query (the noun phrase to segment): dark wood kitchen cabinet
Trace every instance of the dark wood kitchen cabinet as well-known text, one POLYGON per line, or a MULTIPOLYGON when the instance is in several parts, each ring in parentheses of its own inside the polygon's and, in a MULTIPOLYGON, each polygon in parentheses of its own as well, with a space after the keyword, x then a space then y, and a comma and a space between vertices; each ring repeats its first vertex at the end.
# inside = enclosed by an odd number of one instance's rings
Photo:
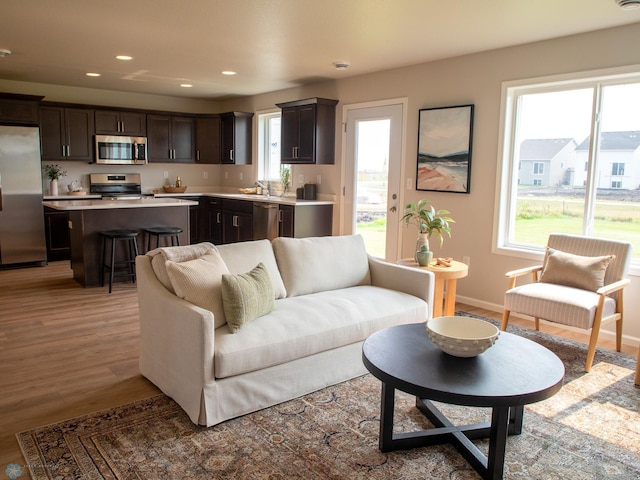
POLYGON ((147 115, 148 159, 149 163, 195 163, 194 156, 194 118, 190 116, 147 115))
POLYGON ((318 98, 312 98, 302 100, 277 104, 282 110, 281 125, 281 164, 334 164, 335 150, 335 107, 338 101, 330 99, 318 98))
POLYGON ((226 199, 222 199, 221 205, 222 227, 222 244, 253 240, 253 202, 240 200, 226 199))
POLYGON ((0 93, 0 124, 11 125, 38 125, 39 121, 39 103, 43 97, 39 96, 24 95, 16 94, 0 93))
POLYGON ((195 161, 199 164, 221 164, 221 119, 218 115, 209 117, 202 116, 195 118, 195 161))
POLYGON ((308 205, 300 204, 292 205, 280 204, 278 214, 279 236, 285 237, 299 238, 321 236, 328 236, 332 235, 333 211, 333 205, 308 205))
POLYGON ((45 231, 46 240, 47 258, 48 261, 57 261, 68 260, 71 258, 70 251, 70 235, 68 225, 69 219, 69 215, 67 211, 61 211, 53 209, 49 207, 44 207, 45 231))
POLYGON ((103 135, 122 135, 138 137, 142 137, 146 136, 146 114, 141 112, 134 112, 111 110, 95 110, 95 133, 103 135))
POLYGON ((253 113, 237 112, 228 112, 220 115, 222 123, 222 150, 221 163, 226 164, 247 165, 252 163, 252 121, 253 113))
POLYGON ((47 161, 79 161, 92 162, 94 158, 93 136, 94 130, 94 109, 72 108, 53 106, 40 106, 40 128, 42 160, 47 161))
POLYGON ((209 241, 217 245, 222 244, 222 203, 221 199, 213 197, 207 197, 206 200, 207 204, 206 213, 208 220, 208 234, 205 241, 209 241))

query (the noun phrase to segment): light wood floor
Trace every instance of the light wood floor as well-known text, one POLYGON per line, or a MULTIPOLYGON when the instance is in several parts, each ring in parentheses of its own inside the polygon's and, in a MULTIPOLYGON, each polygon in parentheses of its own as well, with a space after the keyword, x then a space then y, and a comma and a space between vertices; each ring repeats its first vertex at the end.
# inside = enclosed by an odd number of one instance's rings
MULTIPOLYGON (((9 463, 25 464, 15 437, 15 433, 155 395, 160 391, 138 373, 138 345, 139 331, 137 301, 135 285, 118 283, 110 296, 105 288, 83 288, 73 280, 68 262, 54 262, 45 267, 0 271, 0 468, 2 473, 9 463)), ((584 341, 586 336, 544 325, 541 330, 584 341)), ((458 304, 458 309, 499 319, 500 313, 458 304)), ((512 318, 512 323, 530 326, 530 322, 512 318)), ((613 343, 602 340, 600 346, 613 349, 613 343)), ((626 353, 635 354, 635 348, 625 347, 626 353)))

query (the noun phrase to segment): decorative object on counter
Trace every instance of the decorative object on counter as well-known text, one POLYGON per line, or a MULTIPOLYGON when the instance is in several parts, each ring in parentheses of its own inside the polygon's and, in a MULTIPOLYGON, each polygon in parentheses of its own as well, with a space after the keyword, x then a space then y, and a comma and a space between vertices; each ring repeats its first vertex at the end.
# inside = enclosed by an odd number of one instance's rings
POLYGON ((181 187, 175 186, 164 186, 163 188, 166 193, 183 193, 187 190, 187 186, 179 186, 181 187))
POLYGON ((281 196, 285 196, 288 193, 291 181, 291 171, 289 165, 281 165, 280 175, 281 179, 282 191, 281 196))
POLYGON ((179 187, 178 188, 182 187, 182 182, 180 176, 177 176, 175 184, 175 187, 179 187))
MULTIPOLYGON (((456 222, 447 214, 451 213, 447 210, 437 210, 430 204, 428 199, 422 199, 416 204, 411 202, 405 206, 405 212, 401 220, 404 220, 407 225, 414 224, 418 227, 418 236, 416 246, 416 252, 422 251, 425 245, 429 251, 429 240, 434 233, 438 234, 441 247, 443 243, 443 232, 447 233, 451 238, 451 228, 449 224, 456 222)), ((416 262, 418 260, 416 255, 416 262)))
POLYGON ((317 191, 316 184, 310 183, 308 183, 304 185, 303 199, 308 200, 314 200, 316 199, 317 191))
POLYGON ((239 192, 242 194, 261 194, 262 192, 262 188, 260 187, 251 187, 247 188, 239 188, 239 192), (260 189, 260 192, 257 190, 260 189))
POLYGON ((58 179, 64 176, 68 173, 57 164, 44 164, 43 169, 50 181, 50 196, 58 196, 58 179))
POLYGON ((423 245, 420 250, 416 251, 416 259, 420 266, 426 266, 430 264, 433 258, 433 252, 429 250, 428 245, 423 245))
POLYGON ((69 184, 67 186, 69 192, 80 192, 82 189, 81 183, 76 179, 77 180, 74 180, 69 184))

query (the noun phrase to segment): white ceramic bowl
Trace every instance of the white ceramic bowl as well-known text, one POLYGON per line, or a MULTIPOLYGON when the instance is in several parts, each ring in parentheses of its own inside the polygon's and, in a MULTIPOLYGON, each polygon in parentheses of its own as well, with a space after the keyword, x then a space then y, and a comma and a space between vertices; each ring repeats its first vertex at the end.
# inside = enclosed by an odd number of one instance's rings
POLYGON ((493 345, 499 336, 499 329, 491 323, 476 318, 460 316, 446 316, 433 318, 427 322, 426 327, 429 336, 432 342, 445 352, 451 355, 459 357, 473 357, 478 355, 485 351, 493 345))

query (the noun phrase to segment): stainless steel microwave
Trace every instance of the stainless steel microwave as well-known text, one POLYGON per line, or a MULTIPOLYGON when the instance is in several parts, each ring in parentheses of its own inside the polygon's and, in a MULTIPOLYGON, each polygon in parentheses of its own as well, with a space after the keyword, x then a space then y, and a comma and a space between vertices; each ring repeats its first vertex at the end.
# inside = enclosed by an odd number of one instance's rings
POLYGON ((138 165, 147 163, 147 137, 135 137, 108 135, 95 135, 95 163, 100 164, 133 164, 138 165))

